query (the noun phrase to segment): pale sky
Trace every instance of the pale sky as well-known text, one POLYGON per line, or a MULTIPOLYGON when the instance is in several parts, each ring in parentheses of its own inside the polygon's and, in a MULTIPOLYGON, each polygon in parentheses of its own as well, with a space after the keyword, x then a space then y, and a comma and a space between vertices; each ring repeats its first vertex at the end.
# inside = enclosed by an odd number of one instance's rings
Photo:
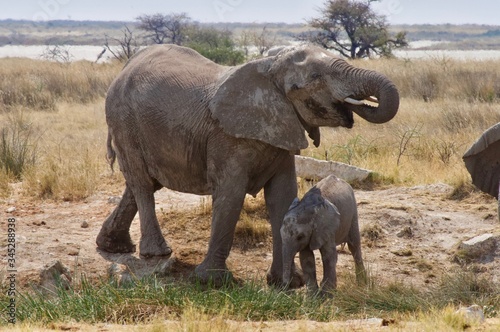
MULTIPOLYGON (((0 19, 8 19, 50 20, 59 19, 88 20, 108 20, 131 21, 141 14, 185 12, 194 20, 202 22, 270 22, 304 23, 306 19, 318 16, 318 8, 323 7, 325 0, 167 0, 18 0, 0 0, 0 19)), ((479 24, 500 25, 500 0, 383 0, 373 5, 377 11, 386 15, 392 24, 428 24, 450 23, 455 24, 472 23, 479 24)))

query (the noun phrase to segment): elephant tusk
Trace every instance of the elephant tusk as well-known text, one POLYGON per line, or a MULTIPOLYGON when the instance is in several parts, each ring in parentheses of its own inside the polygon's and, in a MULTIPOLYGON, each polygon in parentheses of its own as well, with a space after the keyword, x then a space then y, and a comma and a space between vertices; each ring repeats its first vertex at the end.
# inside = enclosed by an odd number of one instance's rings
MULTIPOLYGON (((344 99, 344 102, 354 105, 360 106, 365 105, 364 101, 362 101, 358 100, 348 97, 344 99)), ((371 96, 367 98, 364 100, 371 102, 379 104, 378 103, 378 99, 374 97, 371 96)))
POLYGON ((349 97, 348 97, 344 99, 344 102, 351 104, 361 106, 359 105, 364 105, 364 102, 362 101, 357 100, 349 97))

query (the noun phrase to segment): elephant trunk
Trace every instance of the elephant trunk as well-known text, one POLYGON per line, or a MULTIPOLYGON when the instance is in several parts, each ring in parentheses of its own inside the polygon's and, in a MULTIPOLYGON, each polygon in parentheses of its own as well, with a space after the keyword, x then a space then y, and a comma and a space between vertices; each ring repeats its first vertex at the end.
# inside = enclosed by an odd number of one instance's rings
POLYGON ((350 67, 347 71, 349 76, 351 75, 351 88, 354 93, 344 100, 347 103, 350 110, 369 122, 378 124, 390 121, 397 113, 399 106, 399 93, 393 82, 384 75, 373 71, 354 67, 350 67), (376 101, 379 105, 376 107, 364 103, 363 100, 376 101), (371 97, 376 97, 376 100, 371 97))
POLYGON ((293 268, 295 253, 296 255, 297 251, 289 246, 287 246, 284 241, 283 250, 283 284, 288 288, 292 281, 293 272, 293 268))

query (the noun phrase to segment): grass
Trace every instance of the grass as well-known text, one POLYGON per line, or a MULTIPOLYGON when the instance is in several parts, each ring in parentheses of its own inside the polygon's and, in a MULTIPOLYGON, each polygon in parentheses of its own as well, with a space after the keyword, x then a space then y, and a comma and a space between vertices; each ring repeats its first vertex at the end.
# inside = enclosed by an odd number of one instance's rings
MULTIPOLYGON (((401 93, 401 106, 398 114, 391 122, 381 125, 373 125, 357 118, 354 129, 334 128, 322 128, 322 145, 318 148, 308 148, 301 154, 323 159, 331 159, 373 170, 379 175, 375 181, 377 185, 410 185, 444 182, 453 185, 470 180, 460 157, 483 131, 500 120, 500 85, 500 67, 498 61, 457 61, 446 59, 422 60, 394 60, 354 61, 355 65, 383 72, 395 82, 401 93)), ((25 59, 0 59, 0 118, 3 122, 19 113, 35 133, 37 154, 33 167, 24 168, 13 176, 24 181, 27 195, 62 200, 82 200, 94 193, 107 170, 104 147, 106 128, 103 111, 103 97, 111 81, 121 68, 120 64, 92 64, 84 61, 65 64, 25 59)), ((0 178, 0 186, 6 188, 12 180, 13 172, 3 169, 0 178)), ((30 146, 26 136, 20 145, 30 146)), ((9 133, 15 127, 8 125, 9 133)))
POLYGON ((13 117, 8 117, 7 124, 0 129, 0 168, 8 175, 12 175, 15 179, 20 180, 23 172, 26 168, 35 165, 37 154, 37 137, 33 125, 24 118, 22 112, 13 117))
MULTIPOLYGON (((232 330, 225 319, 252 321, 299 319, 326 321, 352 318, 377 317, 436 322, 444 330, 460 330, 465 326, 450 310, 460 305, 479 304, 490 317, 498 317, 500 298, 499 284, 458 271, 450 275, 432 289, 422 290, 399 284, 378 285, 376 276, 369 288, 352 287, 353 282, 341 283, 332 300, 308 299, 302 292, 284 293, 255 282, 245 282, 241 285, 219 289, 203 289, 199 286, 178 280, 174 282, 156 279, 138 280, 127 287, 120 287, 106 280, 93 285, 85 281, 79 286, 47 296, 34 290, 25 292, 18 299, 18 320, 24 324, 49 324, 59 322, 149 323, 161 330, 163 325, 154 319, 172 318, 185 330, 213 329, 232 330), (194 321, 206 322, 198 325, 194 321)), ((435 59, 414 61, 402 60, 356 61, 356 65, 384 72, 396 83, 402 95, 400 111, 393 121, 382 125, 373 125, 357 119, 354 129, 321 128, 322 142, 320 148, 307 148, 302 154, 324 159, 333 159, 375 171, 378 175, 373 181, 379 186, 397 185, 408 186, 441 182, 452 184, 457 189, 449 199, 464 199, 473 189, 461 156, 483 131, 500 120, 500 61, 468 62, 435 59)), ((4 151, 18 151, 25 156, 16 171, 4 166, 0 167, 0 194, 7 198, 14 182, 22 182, 23 196, 34 201, 45 199, 72 201, 85 199, 97 193, 121 194, 123 179, 118 171, 112 176, 105 158, 106 128, 103 101, 107 87, 120 68, 117 64, 98 65, 82 62, 61 65, 44 61, 17 59, 0 59, 0 121, 2 125, 4 151)), ((248 200, 237 227, 236 245, 245 248, 266 245, 270 230, 262 201, 259 197, 256 201, 248 200)), ((160 222, 168 222, 169 232, 182 232, 193 227, 203 230, 201 237, 209 237, 211 206, 205 203, 198 211, 182 213, 164 212, 160 222)), ((382 232, 376 225, 362 230, 374 245, 382 232)), ((306 191, 311 185, 302 181, 299 185, 301 192, 306 191)), ((0 306, 8 299, 0 294, 0 306)), ((423 260, 421 269, 427 268, 423 260)), ((339 280, 350 279, 342 275, 339 280)))
MULTIPOLYGON (((88 282, 83 278, 79 285, 68 289, 61 287, 51 294, 36 290, 21 293, 17 300, 17 319, 19 323, 37 323, 45 325, 55 322, 83 322, 93 324, 101 322, 120 324, 153 323, 157 318, 176 320, 182 320, 192 316, 203 317, 207 320, 218 319, 227 319, 239 321, 261 321, 310 320, 322 322, 369 317, 378 317, 396 321, 407 315, 419 313, 425 317, 434 315, 438 312, 449 310, 451 304, 464 306, 476 304, 484 308, 487 317, 496 317, 500 308, 500 288, 488 280, 483 280, 470 273, 459 272, 449 275, 434 289, 422 290, 398 283, 379 285, 373 282, 367 287, 352 287, 353 276, 342 276, 349 282, 339 285, 331 300, 307 296, 301 291, 284 293, 274 288, 270 288, 255 281, 249 281, 239 285, 229 285, 216 289, 184 281, 165 281, 153 277, 134 281, 126 285, 119 286, 112 281, 88 282)), ((0 302, 2 306, 7 305, 8 298, 2 295, 0 302)), ((5 324, 7 318, 1 313, 0 324, 5 324)), ((453 321, 447 323, 452 326, 457 322, 453 321)))

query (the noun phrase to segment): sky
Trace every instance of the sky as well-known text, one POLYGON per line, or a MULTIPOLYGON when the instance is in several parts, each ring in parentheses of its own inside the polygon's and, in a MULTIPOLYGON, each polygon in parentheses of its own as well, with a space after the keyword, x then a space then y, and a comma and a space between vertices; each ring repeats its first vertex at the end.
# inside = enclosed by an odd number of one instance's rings
MULTIPOLYGON (((308 19, 318 16, 318 9, 322 7, 326 0, 139 0, 16 0, 0 0, 0 19, 54 20, 59 19, 86 20, 105 20, 132 21, 140 14, 185 12, 194 20, 201 22, 270 22, 303 23, 308 19)), ((500 0, 383 0, 373 5, 377 12, 386 15, 390 24, 439 24, 444 23, 459 24, 472 23, 479 24, 500 25, 500 0)))

